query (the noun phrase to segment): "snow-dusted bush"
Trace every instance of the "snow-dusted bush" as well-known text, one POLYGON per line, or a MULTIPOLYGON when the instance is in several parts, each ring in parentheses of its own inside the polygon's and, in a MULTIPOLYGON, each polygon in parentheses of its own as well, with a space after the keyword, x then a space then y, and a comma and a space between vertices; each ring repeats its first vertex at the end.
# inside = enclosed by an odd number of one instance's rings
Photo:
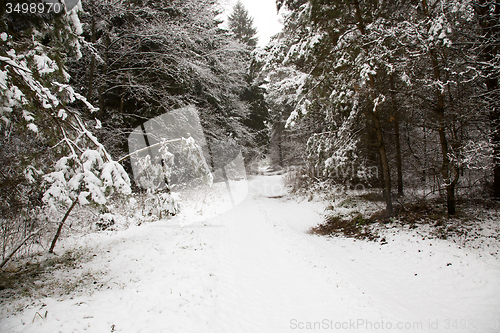
POLYGON ((52 208, 56 210, 56 203, 60 202, 70 205, 73 201, 78 200, 79 204, 84 205, 91 202, 102 205, 106 204, 106 197, 116 192, 123 194, 131 194, 129 177, 123 168, 117 162, 110 160, 104 162, 103 158, 106 158, 105 153, 101 147, 100 151, 87 149, 80 156, 74 155, 62 158, 56 163, 54 171, 44 176, 45 181, 50 185, 44 195, 42 200, 52 208))
POLYGON ((177 214, 180 210, 181 206, 180 194, 174 192, 172 193, 148 193, 145 198, 142 204, 141 216, 139 218, 144 221, 148 220, 150 221, 165 218, 169 216, 177 214))
MULTIPOLYGON (((185 168, 190 167, 198 179, 205 184, 211 186, 213 182, 213 176, 211 170, 206 161, 202 150, 192 137, 169 140, 163 140, 158 143, 160 147, 157 154, 151 154, 151 148, 155 146, 146 147, 149 152, 143 156, 135 156, 144 151, 144 148, 133 152, 131 155, 134 167, 135 179, 138 185, 146 190, 145 198, 140 205, 143 217, 148 220, 152 220, 164 218, 170 215, 176 215, 180 210, 181 205, 179 193, 172 192, 171 181, 171 177, 175 168, 180 166, 174 164, 174 154, 169 151, 169 144, 176 142, 180 142, 180 148, 178 156, 187 162, 188 165, 180 165, 185 168)), ((186 169, 181 169, 182 174, 190 171, 186 169)))
POLYGON ((187 157, 197 176, 202 179, 203 182, 211 186, 213 182, 213 176, 209 167, 205 159, 202 151, 200 146, 196 144, 194 138, 190 137, 186 139, 184 138, 181 139, 181 144, 182 150, 186 157, 187 157))
POLYGON ((115 217, 113 214, 109 213, 104 213, 99 216, 99 219, 97 223, 96 221, 96 226, 97 230, 106 230, 115 225, 116 221, 115 222, 115 217))

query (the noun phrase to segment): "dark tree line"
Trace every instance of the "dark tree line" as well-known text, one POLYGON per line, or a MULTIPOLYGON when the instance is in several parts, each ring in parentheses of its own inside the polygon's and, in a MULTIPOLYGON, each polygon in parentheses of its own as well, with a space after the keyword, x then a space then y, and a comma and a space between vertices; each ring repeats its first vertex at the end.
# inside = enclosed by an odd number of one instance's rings
POLYGON ((84 28, 83 35, 88 45, 82 59, 69 65, 74 85, 81 86, 91 102, 99 106, 99 118, 103 124, 101 137, 108 146, 123 151, 124 138, 131 129, 152 118, 179 107, 194 105, 199 108, 202 122, 208 137, 219 139, 230 136, 247 149, 248 154, 256 147, 255 134, 261 124, 252 123, 253 99, 259 99, 259 92, 254 91, 249 78, 250 57, 247 42, 234 37, 232 32, 221 28, 215 1, 207 0, 171 1, 128 1, 114 2, 85 0, 81 3, 85 11, 81 16, 84 28))

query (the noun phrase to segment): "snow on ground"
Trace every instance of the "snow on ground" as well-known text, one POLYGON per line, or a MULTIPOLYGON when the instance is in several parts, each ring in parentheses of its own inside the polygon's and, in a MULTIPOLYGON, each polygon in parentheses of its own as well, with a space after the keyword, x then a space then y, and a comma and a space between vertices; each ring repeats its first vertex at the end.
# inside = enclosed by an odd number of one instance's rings
POLYGON ((216 184, 212 192, 184 193, 184 212, 171 219, 131 227, 124 231, 96 233, 68 239, 58 248, 85 253, 85 260, 72 271, 56 271, 51 281, 38 281, 42 293, 31 299, 21 297, 3 304, 0 320, 1 332, 142 332, 259 333, 340 331, 345 332, 500 332, 500 262, 485 251, 464 248, 445 240, 428 239, 413 231, 389 230, 385 236, 387 244, 341 238, 329 238, 306 234, 309 228, 321 222, 324 204, 320 202, 301 202, 286 198, 280 176, 255 176, 250 181, 230 184, 239 205, 231 209, 224 183, 216 184), (55 292, 57 285, 63 286, 74 280, 76 286, 66 295, 55 292))

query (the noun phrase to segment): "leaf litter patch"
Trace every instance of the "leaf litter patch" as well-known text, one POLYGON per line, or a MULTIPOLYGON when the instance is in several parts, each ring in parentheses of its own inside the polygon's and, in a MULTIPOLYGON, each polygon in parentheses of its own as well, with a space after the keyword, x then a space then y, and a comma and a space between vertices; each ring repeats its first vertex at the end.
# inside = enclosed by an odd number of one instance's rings
MULTIPOLYGON (((325 221, 309 229, 308 233, 322 236, 335 237, 343 237, 371 241, 377 241, 384 245, 391 236, 397 233, 406 233, 411 232, 422 239, 439 239, 448 241, 456 244, 460 247, 483 250, 496 258, 500 258, 500 226, 498 222, 500 218, 500 212, 496 209, 490 209, 474 207, 464 207, 454 216, 448 216, 444 208, 427 202, 397 207, 392 215, 383 210, 374 211, 367 209, 361 213, 356 210, 345 213, 337 211, 336 207, 330 207, 331 212, 325 215, 325 221)), ((360 209, 357 205, 351 208, 360 209)))

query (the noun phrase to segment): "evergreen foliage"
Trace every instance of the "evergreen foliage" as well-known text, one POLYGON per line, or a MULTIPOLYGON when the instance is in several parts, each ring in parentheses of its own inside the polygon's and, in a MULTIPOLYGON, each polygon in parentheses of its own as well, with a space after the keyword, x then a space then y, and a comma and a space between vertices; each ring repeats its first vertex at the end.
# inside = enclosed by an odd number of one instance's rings
MULTIPOLYGON (((265 89, 261 86, 263 82, 257 79, 257 75, 260 70, 251 57, 251 51, 255 50, 258 40, 256 36, 257 30, 253 25, 253 19, 239 0, 234 7, 232 12, 228 17, 228 22, 229 28, 234 38, 241 43, 247 46, 246 58, 248 71, 246 77, 247 86, 240 96, 241 100, 247 102, 251 113, 245 119, 244 124, 251 129, 255 135, 255 141, 258 147, 264 147, 269 141, 267 128, 265 124, 268 119, 268 108, 264 98, 265 89)), ((262 151, 258 152, 249 158, 262 155, 262 151)))
POLYGON ((234 7, 232 13, 228 17, 228 21, 229 27, 235 38, 239 41, 253 48, 257 45, 258 38, 256 37, 257 29, 253 25, 253 19, 245 8, 241 1, 238 1, 234 7))
MULTIPOLYGON (((387 210, 391 210, 394 182, 397 186, 399 195, 403 194, 403 182, 411 188, 422 187, 442 195, 450 215, 456 213, 456 190, 465 182, 476 184, 493 172, 493 195, 498 192, 498 119, 495 95, 498 91, 497 50, 496 46, 498 18, 498 6, 488 1, 369 1, 277 0, 278 9, 285 9, 285 27, 257 57, 263 68, 263 76, 269 83, 266 99, 271 107, 274 137, 306 135, 309 139, 298 148, 312 176, 328 179, 335 178, 339 170, 349 165, 361 170, 368 165, 379 169, 376 185, 383 187, 387 210), (323 119, 320 127, 315 119, 323 119)), ((287 153, 296 155, 297 146, 287 153)), ((468 194, 481 190, 468 188, 468 194)), ((351 179, 336 179, 342 184, 351 179)), ((281 157, 281 139, 277 140, 281 157)), ((356 178, 356 173, 344 173, 352 177, 356 178)))

